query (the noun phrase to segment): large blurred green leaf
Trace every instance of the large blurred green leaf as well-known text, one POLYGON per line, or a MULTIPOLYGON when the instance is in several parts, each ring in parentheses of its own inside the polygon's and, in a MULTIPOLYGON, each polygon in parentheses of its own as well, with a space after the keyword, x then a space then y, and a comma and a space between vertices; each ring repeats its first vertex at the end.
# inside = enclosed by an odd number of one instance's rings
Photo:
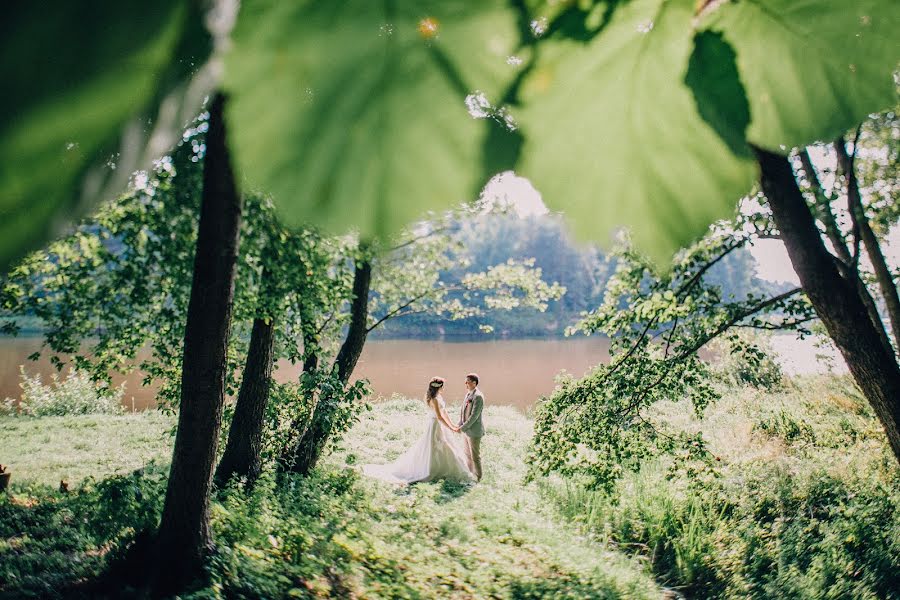
POLYGON ((712 3, 702 15, 698 26, 722 32, 725 38, 736 50, 740 75, 748 93, 752 118, 746 137, 753 143, 773 151, 805 145, 817 140, 830 140, 864 120, 867 114, 892 106, 897 101, 893 75, 900 62, 900 0, 742 0, 737 2, 712 3))
MULTIPOLYGON (((618 8, 600 33, 588 45, 562 39, 542 42, 541 57, 523 87, 521 121, 526 140, 523 152, 522 174, 532 179, 548 206, 563 211, 581 236, 601 239, 617 226, 631 226, 636 244, 661 262, 675 250, 704 233, 711 222, 733 212, 737 198, 751 187, 756 170, 750 158, 735 155, 719 134, 703 119, 685 82, 692 49, 694 0, 634 0, 618 8)), ((728 76, 712 78, 710 96, 735 105, 721 114, 736 117, 738 128, 749 121, 741 88, 728 76)), ((715 69, 735 73, 734 56, 723 51, 715 69)))
POLYGON ((134 159, 151 128, 145 121, 135 122, 137 116, 155 115, 155 106, 207 56, 211 45, 200 16, 199 3, 174 0, 104 2, 100 0, 77 1, 59 0, 44 2, 13 2, 6 5, 0 30, 0 80, 4 81, 0 102, 0 260, 0 272, 24 252, 39 245, 101 196, 112 178, 121 184, 129 176, 110 178, 118 166, 120 173, 138 165, 134 159), (127 145, 119 142, 129 121, 127 145))
POLYGON ((230 96, 228 112, 230 144, 245 182, 272 194, 281 216, 288 224, 314 223, 338 230, 354 225, 367 235, 384 235, 432 209, 442 209, 473 198, 482 183, 477 167, 486 124, 469 116, 464 99, 477 88, 493 103, 520 67, 506 63, 518 41, 515 16, 505 0, 402 0, 379 2, 355 0, 345 2, 244 0, 233 39, 233 47, 226 60, 226 89, 230 96))

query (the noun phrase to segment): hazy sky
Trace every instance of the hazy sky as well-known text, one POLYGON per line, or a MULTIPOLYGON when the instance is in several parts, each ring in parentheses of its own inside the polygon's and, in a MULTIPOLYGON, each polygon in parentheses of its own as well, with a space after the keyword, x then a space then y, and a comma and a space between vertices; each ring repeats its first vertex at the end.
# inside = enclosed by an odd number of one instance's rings
MULTIPOLYGON (((520 217, 547 213, 548 209, 544 204, 539 193, 528 180, 511 172, 506 172, 494 177, 485 188, 482 198, 512 204, 520 217)), ((782 242, 778 240, 757 240, 750 250, 757 263, 757 275, 762 279, 773 281, 785 281, 800 285, 782 242)), ((900 265, 900 227, 894 227, 882 248, 890 265, 900 265)), ((817 164, 829 160, 827 154, 812 157, 817 164)), ((822 183, 827 187, 831 185, 830 176, 825 175, 822 183)), ((865 267, 867 263, 864 255, 861 261, 865 267)), ((810 147, 810 154, 817 154, 814 149, 810 147)))

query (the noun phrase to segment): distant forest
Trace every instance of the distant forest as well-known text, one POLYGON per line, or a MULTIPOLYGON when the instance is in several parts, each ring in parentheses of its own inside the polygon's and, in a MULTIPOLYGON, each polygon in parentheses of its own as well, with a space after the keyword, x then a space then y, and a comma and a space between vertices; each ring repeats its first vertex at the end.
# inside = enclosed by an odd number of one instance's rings
MULTIPOLYGON (((479 271, 511 259, 519 260, 533 257, 536 266, 542 268, 544 281, 560 283, 567 291, 561 300, 551 303, 545 313, 530 309, 507 311, 487 309, 484 317, 453 320, 425 313, 411 315, 390 321, 375 336, 379 338, 404 338, 479 337, 496 338, 551 337, 562 336, 566 328, 576 322, 581 314, 598 306, 602 301, 607 281, 616 268, 615 263, 594 247, 573 242, 560 217, 547 215, 522 217, 512 214, 488 214, 457 223, 453 236, 462 243, 466 256, 455 262, 455 267, 440 278, 450 287, 459 282, 466 272, 479 271)), ((733 253, 710 270, 709 281, 720 285, 723 298, 731 297, 742 298, 751 293, 774 295, 790 288, 789 284, 762 280, 756 276, 756 262, 748 250, 740 250, 733 253)), ((470 298, 467 302, 482 302, 477 298, 470 298)))

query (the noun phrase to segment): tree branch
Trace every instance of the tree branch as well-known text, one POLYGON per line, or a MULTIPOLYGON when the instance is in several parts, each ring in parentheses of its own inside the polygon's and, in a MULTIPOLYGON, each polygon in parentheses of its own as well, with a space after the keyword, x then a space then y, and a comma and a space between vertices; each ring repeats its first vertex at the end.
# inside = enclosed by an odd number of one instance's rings
POLYGON ((398 316, 398 313, 425 297, 435 290, 430 289, 412 298, 405 303, 390 311, 383 316, 368 327, 366 331, 370 332, 387 320, 394 317, 398 316))
POLYGON ((816 200, 816 204, 825 227, 826 235, 837 253, 840 261, 843 266, 839 265, 840 270, 844 272, 848 269, 856 269, 856 263, 846 245, 846 241, 841 233, 834 215, 831 209, 830 200, 825 194, 807 149, 805 148, 799 152, 800 161, 816 200))
POLYGON ((408 240, 388 249, 388 253, 391 253, 415 244, 422 240, 427 239, 433 236, 450 230, 450 226, 442 226, 432 230, 428 233, 423 235, 414 237, 408 240))
POLYGON ((636 409, 651 390, 658 386, 670 374, 672 367, 695 353, 707 343, 714 339, 744 319, 801 292, 803 288, 797 287, 759 303, 737 314, 721 324, 711 333, 705 336, 672 358, 665 361, 668 366, 655 380, 634 394, 630 403, 620 414, 626 414, 636 409))
MULTIPOLYGON (((858 128, 853 154, 848 155, 843 137, 836 139, 833 145, 837 154, 838 163, 847 183, 848 207, 872 265, 881 294, 884 300, 896 346, 900 349, 900 297, 878 240, 866 216, 854 167, 854 163, 860 130, 858 128)), ((874 325, 883 329, 880 318, 874 325)), ((888 343, 888 349, 893 352, 888 343)))

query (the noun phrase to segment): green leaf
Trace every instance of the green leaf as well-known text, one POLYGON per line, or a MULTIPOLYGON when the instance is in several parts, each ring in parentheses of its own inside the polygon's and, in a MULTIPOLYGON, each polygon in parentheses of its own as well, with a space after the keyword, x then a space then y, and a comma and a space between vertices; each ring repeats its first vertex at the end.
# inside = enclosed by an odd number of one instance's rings
POLYGON ((355 225, 364 235, 385 236, 429 210, 444 209, 473 198, 484 182, 476 167, 486 133, 485 123, 469 116, 464 98, 479 89, 493 104, 520 67, 506 63, 519 40, 514 14, 505 1, 417 0, 336 2, 248 0, 243 3, 226 66, 231 145, 239 171, 249 185, 271 192, 283 220, 290 225, 315 224, 339 231, 355 225))
POLYGON ((132 170, 141 166, 137 159, 148 134, 146 122, 136 117, 156 116, 156 106, 210 51, 210 43, 195 3, 164 0, 149 3, 132 0, 111 3, 94 0, 75 2, 60 0, 49 2, 16 2, 7 7, 0 30, 0 78, 4 83, 0 112, 5 117, 0 127, 0 272, 30 248, 36 247, 104 195, 122 190, 132 170), (128 143, 118 144, 128 125, 128 143))
POLYGON ((522 97, 525 107, 520 119, 526 136, 522 174, 532 179, 548 206, 563 211, 581 237, 602 238, 621 225, 633 227, 633 241, 658 262, 666 262, 672 252, 703 234, 712 221, 732 214, 737 198, 750 189, 756 170, 750 159, 735 156, 717 132, 702 118, 684 81, 692 48, 693 0, 635 0, 618 8, 604 28, 587 46, 569 41, 546 40, 541 49, 541 57, 523 86, 522 97))
POLYGON ((746 132, 750 119, 750 107, 737 68, 735 52, 719 33, 704 31, 698 33, 694 38, 694 49, 691 55, 685 82, 692 91, 700 114, 708 124, 712 126, 736 156, 750 156, 750 148, 746 140, 746 132))
POLYGON ((749 98, 752 118, 746 137, 753 143, 773 151, 806 145, 818 140, 831 140, 863 121, 868 114, 895 105, 897 98, 893 74, 900 62, 898 31, 900 24, 900 3, 895 0, 742 0, 738 2, 713 3, 701 16, 700 26, 723 33, 726 40, 736 49, 739 70, 749 98))

